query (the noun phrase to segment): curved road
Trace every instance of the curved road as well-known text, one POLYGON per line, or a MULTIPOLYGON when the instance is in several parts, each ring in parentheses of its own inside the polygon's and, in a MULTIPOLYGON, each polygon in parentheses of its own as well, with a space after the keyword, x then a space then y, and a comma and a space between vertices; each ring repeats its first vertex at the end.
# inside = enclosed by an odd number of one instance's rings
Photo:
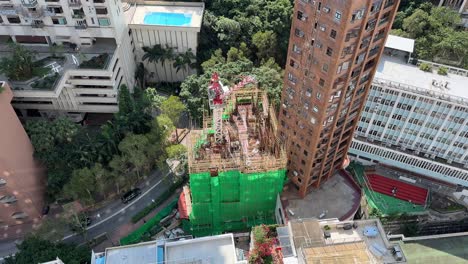
MULTIPOLYGON (((152 203, 152 200, 158 197, 170 187, 168 183, 165 179, 169 180, 172 177, 170 172, 164 173, 158 170, 150 175, 147 180, 140 184, 139 186, 142 191, 142 194, 127 204, 123 204, 120 199, 112 202, 104 207, 93 212, 90 216, 92 223, 87 229, 87 237, 91 239, 104 233, 108 234, 119 229, 123 225, 130 223, 133 215, 142 210, 147 206, 152 203)), ((0 244, 0 261, 7 256, 16 253, 15 241, 6 241, 0 244)), ((85 242, 83 236, 74 233, 70 233, 63 238, 63 242, 79 244, 85 242)))

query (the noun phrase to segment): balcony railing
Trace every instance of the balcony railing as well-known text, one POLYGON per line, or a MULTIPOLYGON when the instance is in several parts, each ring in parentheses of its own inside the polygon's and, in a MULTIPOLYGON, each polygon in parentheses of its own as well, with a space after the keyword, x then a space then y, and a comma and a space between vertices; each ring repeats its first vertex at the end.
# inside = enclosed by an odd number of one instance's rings
POLYGON ((0 15, 15 15, 19 12, 18 11, 15 7, 7 6, 0 6, 0 15))
POLYGON ((74 12, 74 15, 73 13, 72 18, 77 19, 81 19, 85 17, 85 16, 84 12, 74 12))
POLYGON ((86 20, 81 20, 83 21, 78 21, 75 26, 76 29, 86 29, 88 28, 88 24, 86 24, 86 20))
POLYGON ((45 26, 44 22, 40 21, 42 22, 35 22, 31 24, 31 27, 34 28, 43 28, 45 26))
POLYGON ((79 0, 69 0, 68 2, 70 7, 78 7, 82 5, 81 1, 79 0))
POLYGON ((28 8, 32 8, 36 7, 38 3, 37 0, 21 0, 23 6, 27 7, 28 8))

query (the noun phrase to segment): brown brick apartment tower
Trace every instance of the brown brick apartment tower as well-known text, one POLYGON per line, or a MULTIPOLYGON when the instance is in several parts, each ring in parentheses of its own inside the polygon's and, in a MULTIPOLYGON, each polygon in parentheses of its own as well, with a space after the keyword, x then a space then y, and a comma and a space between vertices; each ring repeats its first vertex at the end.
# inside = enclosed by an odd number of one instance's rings
POLYGON ((380 57, 388 34, 397 11, 399 0, 325 0, 321 1, 303 0, 296 0, 290 37, 282 100, 279 116, 281 137, 288 142, 289 166, 288 176, 299 189, 299 193, 303 198, 312 186, 317 187, 331 176, 336 169, 342 168, 361 111, 363 107, 380 57))

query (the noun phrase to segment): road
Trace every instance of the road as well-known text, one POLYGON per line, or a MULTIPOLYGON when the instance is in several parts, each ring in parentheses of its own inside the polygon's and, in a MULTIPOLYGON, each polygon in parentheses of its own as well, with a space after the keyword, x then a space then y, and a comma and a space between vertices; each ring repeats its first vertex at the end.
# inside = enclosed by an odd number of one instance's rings
MULTIPOLYGON (((153 202, 151 201, 156 198, 169 188, 169 180, 172 176, 171 174, 157 170, 145 181, 139 186, 142 191, 142 194, 127 204, 123 204, 120 199, 112 202, 104 207, 92 213, 90 216, 92 220, 92 224, 87 229, 87 237, 91 239, 104 233, 111 233, 116 230, 121 226, 130 222, 133 215, 140 211, 153 202)), ((0 263, 3 257, 13 254, 17 251, 15 245, 15 241, 5 241, 0 244, 0 263)), ((83 237, 78 234, 69 233, 63 238, 63 242, 79 244, 85 242, 83 237)))

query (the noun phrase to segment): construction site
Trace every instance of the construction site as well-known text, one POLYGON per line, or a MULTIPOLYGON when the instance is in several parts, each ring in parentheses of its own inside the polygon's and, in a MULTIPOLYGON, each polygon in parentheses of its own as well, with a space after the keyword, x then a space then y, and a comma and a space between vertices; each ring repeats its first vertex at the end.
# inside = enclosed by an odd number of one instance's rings
POLYGON ((205 114, 203 120, 203 128, 199 130, 192 130, 188 136, 188 152, 189 186, 184 187, 179 204, 181 218, 185 218, 184 229, 195 236, 202 236, 222 233, 228 231, 239 231, 246 230, 255 225, 275 223, 275 208, 285 180, 287 159, 285 151, 277 136, 277 123, 274 109, 270 106, 266 93, 258 88, 255 78, 251 76, 243 77, 241 81, 231 87, 224 86, 220 81, 218 76, 215 72, 208 87, 210 113, 205 114))

